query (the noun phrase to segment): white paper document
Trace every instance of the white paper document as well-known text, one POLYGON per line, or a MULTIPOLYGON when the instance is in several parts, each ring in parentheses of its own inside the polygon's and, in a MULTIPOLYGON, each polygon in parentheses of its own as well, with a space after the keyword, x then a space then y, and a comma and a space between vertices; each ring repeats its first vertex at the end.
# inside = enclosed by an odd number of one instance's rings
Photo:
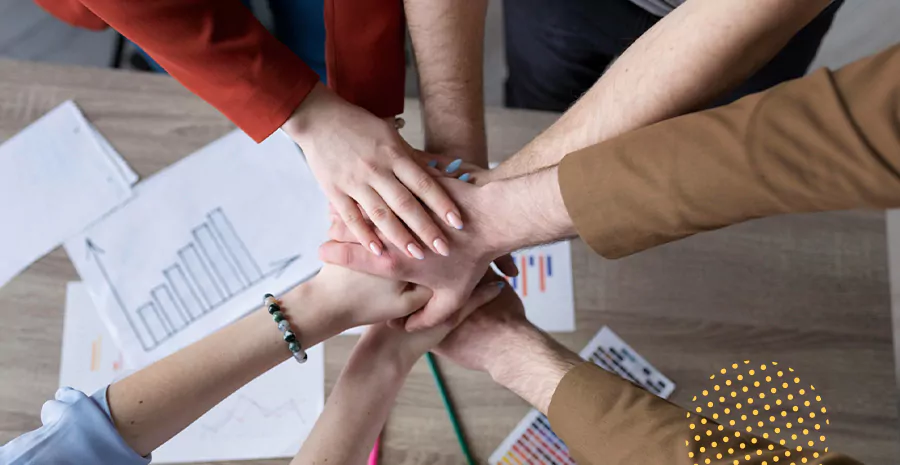
POLYGON ((278 132, 259 145, 237 130, 216 141, 136 186, 133 199, 64 244, 115 343, 134 366, 143 366, 188 345, 261 305, 264 293, 279 294, 314 274, 321 266, 316 254, 319 245, 326 240, 328 222, 326 201, 296 145, 284 135, 278 132))
MULTIPOLYGON (((316 347, 308 352, 308 362, 302 365, 290 359, 251 382, 233 394, 153 453, 153 463, 241 460, 291 456, 296 454, 324 407, 324 360, 322 348, 316 347)), ((68 284, 64 322, 60 386, 69 386, 91 394, 132 371, 112 342, 110 335, 99 318, 85 286, 80 281, 68 284)))
POLYGON ((43 116, 0 146, 0 225, 0 287, 32 263, 128 199, 132 193, 131 186, 138 178, 109 144, 84 117, 73 102, 67 101, 43 116))
POLYGON ((509 278, 508 282, 522 299, 528 320, 546 332, 570 332, 575 330, 575 314, 571 257, 571 243, 566 241, 517 251, 512 254, 515 263, 519 270, 519 277, 509 278))

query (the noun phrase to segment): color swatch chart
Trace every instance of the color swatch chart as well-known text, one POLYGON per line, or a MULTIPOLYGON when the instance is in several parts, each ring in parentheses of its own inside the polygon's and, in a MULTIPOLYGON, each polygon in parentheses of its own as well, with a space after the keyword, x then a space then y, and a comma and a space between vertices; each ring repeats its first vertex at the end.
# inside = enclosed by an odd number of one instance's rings
MULTIPOLYGON (((546 416, 533 408, 493 453, 488 463, 500 465, 576 465, 564 442, 554 433, 546 416)), ((644 388, 662 398, 668 398, 675 389, 675 384, 651 365, 607 327, 603 327, 580 353, 581 357, 644 388)))

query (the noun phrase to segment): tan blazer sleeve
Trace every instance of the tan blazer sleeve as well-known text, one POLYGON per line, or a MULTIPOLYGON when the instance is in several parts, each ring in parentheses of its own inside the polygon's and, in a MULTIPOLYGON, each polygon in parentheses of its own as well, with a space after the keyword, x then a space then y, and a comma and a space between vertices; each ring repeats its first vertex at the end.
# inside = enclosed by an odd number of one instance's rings
POLYGON ((790 450, 776 442, 744 432, 736 431, 683 409, 599 368, 589 361, 572 369, 564 377, 553 395, 549 409, 549 420, 554 431, 568 446, 571 454, 579 465, 656 465, 660 464, 683 465, 705 464, 712 465, 731 465, 736 462, 742 465, 788 465, 792 463, 818 465, 855 465, 861 463, 836 452, 825 453, 815 449, 790 450))
POLYGON ((609 258, 617 258, 701 232, 756 218, 786 213, 900 206, 900 46, 895 46, 877 55, 862 59, 833 73, 824 69, 722 107, 683 116, 637 130, 566 156, 559 166, 559 182, 565 204, 580 236, 598 253, 609 258))

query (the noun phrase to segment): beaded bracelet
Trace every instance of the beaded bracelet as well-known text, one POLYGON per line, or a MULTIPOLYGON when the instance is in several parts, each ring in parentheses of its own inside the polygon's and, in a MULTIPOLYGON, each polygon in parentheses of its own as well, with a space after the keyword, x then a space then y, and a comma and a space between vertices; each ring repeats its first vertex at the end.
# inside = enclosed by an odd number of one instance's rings
POLYGON ((265 294, 264 299, 264 304, 267 308, 269 313, 277 324, 279 329, 283 334, 283 338, 292 354, 293 358, 301 364, 307 362, 307 355, 305 351, 302 347, 296 336, 292 330, 290 323, 282 312, 278 302, 272 294, 265 294))

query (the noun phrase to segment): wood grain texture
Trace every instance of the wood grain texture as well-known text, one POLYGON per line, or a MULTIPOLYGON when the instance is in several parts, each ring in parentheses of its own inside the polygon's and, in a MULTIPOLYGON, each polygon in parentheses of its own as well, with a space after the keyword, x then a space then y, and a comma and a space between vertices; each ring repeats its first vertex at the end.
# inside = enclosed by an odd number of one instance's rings
MULTIPOLYGON (((779 361, 816 385, 830 411, 833 427, 827 443, 870 464, 892 464, 900 454, 898 400, 894 370, 884 220, 879 212, 848 212, 771 218, 704 234, 617 261, 602 260, 577 240, 573 247, 578 332, 558 335, 559 340, 577 350, 606 323, 680 386, 673 399, 684 406, 706 384, 710 372, 738 360, 779 361)), ((168 77, 0 60, 0 139, 4 140, 61 102, 72 98, 144 179, 233 128, 223 117, 168 77)), ((57 249, 0 290, 0 444, 38 426, 40 407, 57 389, 65 282, 78 278, 62 249, 57 249)), ((395 406, 383 444, 384 464, 455 464, 463 462, 425 363, 417 364, 395 406)), ((475 456, 484 461, 527 410, 527 405, 483 376, 441 363, 475 456)), ((499 159, 512 153, 554 120, 555 115, 492 109, 487 113, 492 158, 499 159)), ((339 337, 326 343, 326 382, 329 392, 357 338, 339 337)), ((416 102, 407 102, 405 136, 415 145, 422 144, 416 102)), ((252 463, 283 464, 288 460, 271 460, 252 463)))

